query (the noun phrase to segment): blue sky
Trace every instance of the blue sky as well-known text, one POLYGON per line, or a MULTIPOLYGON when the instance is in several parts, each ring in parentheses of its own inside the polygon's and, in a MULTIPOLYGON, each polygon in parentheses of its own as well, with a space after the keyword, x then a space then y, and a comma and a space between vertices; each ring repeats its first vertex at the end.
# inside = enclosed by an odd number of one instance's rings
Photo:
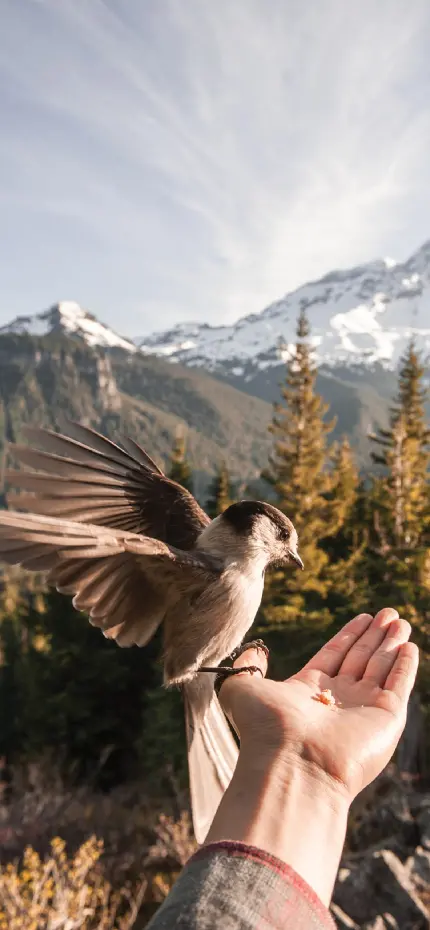
POLYGON ((333 268, 388 255, 403 260, 430 235, 430 3, 426 0, 135 0, 0 0, 0 325, 20 313, 36 313, 60 299, 75 299, 120 331, 135 336, 185 320, 229 322, 246 313, 257 311, 290 289, 333 268))

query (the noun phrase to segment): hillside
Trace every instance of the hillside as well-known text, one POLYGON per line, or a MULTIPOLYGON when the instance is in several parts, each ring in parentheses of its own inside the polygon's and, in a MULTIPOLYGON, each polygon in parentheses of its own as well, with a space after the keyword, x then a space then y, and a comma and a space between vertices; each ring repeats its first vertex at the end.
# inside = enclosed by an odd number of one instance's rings
POLYGON ((29 422, 54 427, 63 414, 99 428, 112 437, 120 430, 138 440, 160 462, 165 462, 178 431, 186 431, 188 452, 191 462, 201 474, 199 483, 203 486, 215 463, 224 455, 233 473, 244 480, 254 477, 267 459, 268 441, 267 426, 272 411, 269 404, 199 372, 173 366, 162 360, 116 349, 105 350, 59 331, 40 336, 23 332, 0 335, 0 447, 5 438, 19 441, 21 425, 29 422))

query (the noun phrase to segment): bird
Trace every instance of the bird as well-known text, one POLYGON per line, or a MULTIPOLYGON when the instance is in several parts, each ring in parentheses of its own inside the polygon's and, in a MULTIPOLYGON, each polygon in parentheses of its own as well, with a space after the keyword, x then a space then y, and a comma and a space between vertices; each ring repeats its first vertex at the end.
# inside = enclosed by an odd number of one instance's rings
POLYGON ((212 521, 189 491, 168 477, 136 441, 123 435, 115 442, 89 427, 67 419, 63 432, 30 426, 22 429, 32 445, 9 443, 8 448, 19 468, 5 470, 5 480, 13 489, 7 495, 8 509, 0 512, 0 561, 47 574, 47 582, 61 593, 72 596, 75 609, 86 613, 91 624, 121 647, 146 645, 162 624, 164 685, 180 687, 184 699, 192 818, 196 841, 203 843, 223 795, 232 778, 238 756, 238 745, 218 700, 216 683, 222 660, 239 652, 261 604, 266 570, 273 565, 303 565, 298 550, 298 536, 292 521, 271 504, 254 500, 237 500, 212 521))

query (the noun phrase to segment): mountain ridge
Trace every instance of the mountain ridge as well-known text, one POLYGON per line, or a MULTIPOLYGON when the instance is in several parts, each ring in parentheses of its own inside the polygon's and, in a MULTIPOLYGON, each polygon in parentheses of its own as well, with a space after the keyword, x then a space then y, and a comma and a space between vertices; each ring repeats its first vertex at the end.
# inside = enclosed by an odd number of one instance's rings
POLYGON ((345 269, 335 270, 288 293, 261 311, 244 316, 231 325, 214 326, 207 323, 186 322, 134 339, 123 337, 72 300, 60 301, 41 313, 18 317, 0 328, 0 335, 15 334, 43 335, 58 332, 81 339, 89 345, 115 350, 120 349, 131 354, 155 355, 171 362, 180 362, 186 366, 203 368, 213 374, 251 380, 255 373, 280 365, 293 348, 297 313, 306 308, 311 327, 311 339, 318 365, 333 368, 348 366, 368 369, 377 364, 394 370, 412 334, 427 357, 430 353, 430 239, 403 263, 388 259, 379 259, 345 269))
POLYGON ((54 333, 61 333, 82 338, 89 346, 100 346, 106 348, 119 348, 133 354, 139 351, 133 342, 117 334, 114 330, 102 323, 93 315, 74 301, 65 300, 54 304, 48 309, 33 315, 22 315, 17 317, 9 323, 0 327, 0 336, 9 334, 38 336, 42 336, 54 333))
POLYGON ((119 425, 165 462, 179 428, 187 431, 191 464, 207 476, 222 457, 235 475, 252 481, 266 462, 270 441, 267 429, 285 371, 285 358, 294 348, 297 312, 306 306, 318 368, 317 387, 338 421, 332 438, 349 435, 361 466, 369 467, 369 433, 388 423, 388 410, 396 388, 397 359, 413 333, 427 357, 430 350, 430 240, 403 263, 381 260, 330 273, 293 291, 258 314, 251 314, 229 327, 204 324, 180 324, 164 332, 162 344, 157 333, 140 345, 114 331, 73 301, 62 301, 35 315, 18 317, 0 328, 0 435, 19 434, 19 422, 35 422, 55 427, 56 416, 64 413, 105 430, 111 437, 119 425))
POLYGON ((185 323, 133 340, 142 351, 221 374, 251 379, 256 370, 261 371, 280 365, 294 345, 296 317, 301 308, 306 309, 311 327, 311 338, 318 364, 333 367, 344 365, 370 367, 376 363, 394 370, 412 334, 427 356, 430 351, 430 239, 411 256, 403 264, 387 259, 329 272, 321 278, 303 285, 271 304, 260 313, 246 316, 229 326, 211 326, 207 324, 185 323))

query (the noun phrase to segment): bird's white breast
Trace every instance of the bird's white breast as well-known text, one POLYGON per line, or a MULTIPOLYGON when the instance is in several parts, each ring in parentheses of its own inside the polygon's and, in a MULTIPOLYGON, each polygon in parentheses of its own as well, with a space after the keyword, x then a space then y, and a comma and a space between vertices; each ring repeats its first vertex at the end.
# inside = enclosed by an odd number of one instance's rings
POLYGON ((232 563, 223 574, 222 595, 212 607, 210 620, 211 636, 207 646, 206 659, 207 665, 209 656, 212 663, 218 663, 232 652, 244 639, 254 620, 260 605, 264 586, 264 578, 262 568, 255 566, 245 569, 232 563))

